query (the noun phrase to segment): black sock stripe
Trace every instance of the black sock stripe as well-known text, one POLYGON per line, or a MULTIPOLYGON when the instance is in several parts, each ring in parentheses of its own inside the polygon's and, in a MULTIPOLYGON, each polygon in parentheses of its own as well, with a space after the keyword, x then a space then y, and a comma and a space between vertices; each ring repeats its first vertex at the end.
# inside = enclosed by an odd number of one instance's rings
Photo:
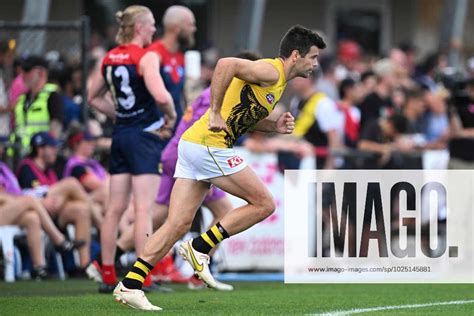
POLYGON ((229 235, 222 225, 221 225, 219 221, 216 225, 219 230, 224 238, 224 239, 229 238, 229 235))
POLYGON ((206 233, 208 236, 214 243, 215 244, 217 245, 219 242, 217 238, 211 230, 208 230, 206 233))
POLYGON ((140 258, 138 258, 137 261, 141 263, 147 267, 150 271, 154 268, 153 265, 152 265, 140 258))
POLYGON ((147 274, 141 269, 137 267, 133 266, 130 271, 130 272, 134 272, 145 278, 146 278, 147 274))

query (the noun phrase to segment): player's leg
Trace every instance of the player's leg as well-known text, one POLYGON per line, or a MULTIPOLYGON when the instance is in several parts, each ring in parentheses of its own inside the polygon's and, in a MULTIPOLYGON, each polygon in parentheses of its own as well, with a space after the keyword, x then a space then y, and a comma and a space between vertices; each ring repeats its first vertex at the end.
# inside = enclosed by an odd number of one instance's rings
POLYGON ((101 247, 102 269, 102 279, 105 284, 111 286, 115 285, 117 281, 116 277, 114 261, 116 245, 116 241, 118 232, 118 223, 129 202, 131 186, 131 175, 126 173, 121 174, 115 174, 111 176, 109 201, 101 230, 101 247))
POLYGON ((199 252, 207 254, 220 242, 224 239, 243 231, 266 218, 274 212, 275 208, 274 202, 271 194, 251 168, 248 166, 238 172, 225 176, 209 179, 213 184, 227 192, 246 201, 249 204, 234 209, 229 212, 215 225, 205 233, 193 240, 192 245, 199 252))
POLYGON ((135 251, 139 257, 143 252, 144 247, 147 240, 152 233, 151 209, 154 203, 154 198, 158 189, 160 178, 158 175, 148 174, 142 174, 144 175, 132 176, 132 187, 134 198, 135 217, 134 228, 135 251))
POLYGON ((165 222, 149 239, 145 245, 144 251, 142 255, 137 261, 132 269, 123 281, 123 285, 129 289, 140 289, 146 276, 156 263, 167 254, 169 250, 189 229, 195 214, 199 206, 202 202, 209 188, 208 183, 187 179, 178 178, 172 191, 168 218, 165 222))

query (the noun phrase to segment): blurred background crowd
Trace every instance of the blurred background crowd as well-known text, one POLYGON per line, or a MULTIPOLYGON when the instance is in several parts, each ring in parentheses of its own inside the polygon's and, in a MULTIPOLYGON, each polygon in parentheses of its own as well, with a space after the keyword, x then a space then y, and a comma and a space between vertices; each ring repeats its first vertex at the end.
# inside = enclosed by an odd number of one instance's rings
MULTIPOLYGON (((221 1, 211 0, 159 1, 89 0, 3 1, 0 6, 0 156, 23 191, 35 190, 19 202, 25 210, 36 209, 39 215, 30 220, 14 203, 15 216, 0 218, 0 225, 18 223, 36 233, 41 225, 51 239, 56 250, 64 252, 79 247, 78 269, 86 270, 91 261, 91 252, 82 245, 91 243, 91 226, 99 229, 107 199, 107 162, 113 123, 104 115, 87 106, 85 92, 89 78, 100 74, 100 63, 105 53, 115 45, 116 24, 113 19, 114 12, 133 3, 145 5, 152 9, 158 24, 157 39, 164 35, 161 18, 166 8, 173 4, 183 4, 190 8, 196 17, 195 50, 200 53, 188 59, 191 64, 177 69, 186 80, 179 96, 184 110, 210 83, 214 67, 219 57, 232 56, 244 49, 254 51, 270 58, 276 57, 279 38, 288 27, 297 23, 318 30, 328 44, 328 48, 320 54, 318 67, 309 78, 292 80, 273 115, 289 110, 296 118, 296 129, 292 136, 269 135, 253 132, 239 141, 239 145, 255 153, 271 152, 277 154, 279 170, 298 169, 302 158, 314 155, 317 169, 470 169, 474 167, 474 39, 468 30, 474 19, 474 5, 468 1, 416 0, 359 1, 357 6, 343 1, 305 1, 261 0, 221 1), (68 223, 75 224, 75 238, 66 243, 63 227, 68 223), (88 167, 74 167, 74 156, 88 161, 88 167), (96 178, 85 177, 89 168, 96 170, 96 178), (52 187, 46 197, 38 187, 52 187), (46 219, 49 213, 55 222, 46 219)), ((39 254, 33 255, 33 266, 44 267, 44 261, 39 254)), ((123 218, 123 229, 134 219, 123 218)), ((2 196, 1 207, 11 202, 2 196)), ((0 192, 9 192, 4 182, 0 192)), ((35 248, 32 239, 29 243, 30 251, 35 248)), ((42 276, 40 268, 35 275, 42 276)))

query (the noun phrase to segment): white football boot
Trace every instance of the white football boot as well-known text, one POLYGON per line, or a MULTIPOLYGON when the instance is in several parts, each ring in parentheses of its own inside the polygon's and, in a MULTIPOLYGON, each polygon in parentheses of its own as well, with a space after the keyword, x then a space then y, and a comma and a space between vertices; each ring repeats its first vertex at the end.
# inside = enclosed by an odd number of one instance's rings
POLYGON ((113 296, 117 302, 127 305, 135 309, 151 311, 159 311, 163 309, 151 304, 146 297, 142 290, 134 289, 129 289, 124 286, 120 281, 113 292, 113 296))
POLYGON ((192 246, 192 239, 179 244, 178 254, 184 258, 191 266, 197 276, 211 288, 216 288, 216 281, 212 275, 209 268, 210 259, 209 255, 196 251, 192 246))

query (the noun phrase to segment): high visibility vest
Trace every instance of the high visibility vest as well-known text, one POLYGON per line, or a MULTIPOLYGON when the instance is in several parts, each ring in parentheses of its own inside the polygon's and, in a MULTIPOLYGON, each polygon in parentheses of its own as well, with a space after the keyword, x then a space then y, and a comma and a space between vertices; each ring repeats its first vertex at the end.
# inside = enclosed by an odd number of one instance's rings
POLYGON ((25 110, 26 94, 21 95, 18 99, 15 109, 15 130, 16 134, 21 140, 21 144, 24 151, 29 148, 31 138, 35 133, 42 132, 48 132, 50 129, 50 117, 48 109, 48 100, 52 92, 59 90, 56 85, 47 83, 44 87, 38 94, 26 111, 25 110))

